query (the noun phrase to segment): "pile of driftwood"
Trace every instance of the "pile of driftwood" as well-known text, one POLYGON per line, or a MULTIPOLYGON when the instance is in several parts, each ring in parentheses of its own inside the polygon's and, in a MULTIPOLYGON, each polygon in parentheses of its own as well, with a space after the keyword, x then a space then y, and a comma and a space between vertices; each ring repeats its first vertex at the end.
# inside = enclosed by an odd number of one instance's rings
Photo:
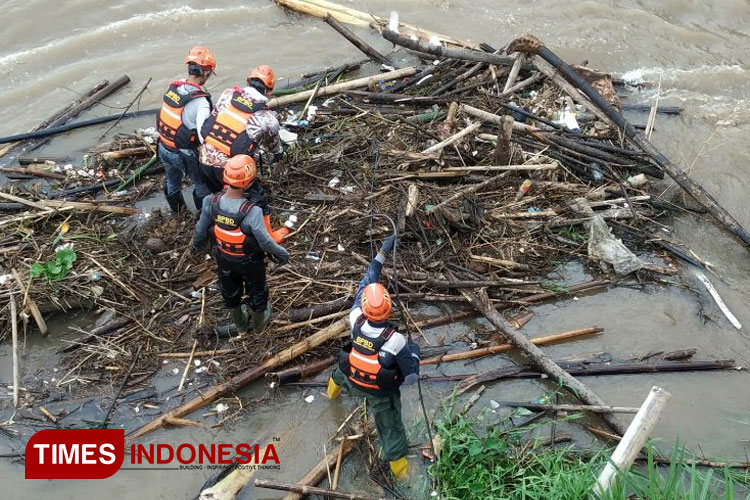
MULTIPOLYGON (((384 279, 399 296, 398 322, 417 336, 425 329, 484 315, 500 333, 476 339, 480 345, 469 353, 434 347, 424 365, 489 355, 517 348, 529 357, 533 366, 464 378, 463 391, 488 380, 542 373, 568 388, 587 405, 605 406, 602 400, 569 374, 577 368, 542 357, 538 346, 598 332, 592 327, 530 341, 517 330, 531 319, 530 305, 626 280, 648 281, 678 271, 674 258, 701 265, 693 254, 655 232, 674 211, 708 212, 744 240, 742 227, 622 118, 618 96, 610 76, 585 68, 571 69, 534 38, 526 37, 501 48, 430 34, 402 25, 400 34, 378 23, 384 37, 405 49, 384 56, 338 23, 334 11, 326 11, 327 21, 379 65, 392 66, 370 76, 346 78, 352 70, 367 71, 368 63, 347 63, 287 82, 269 105, 283 113, 291 139, 283 162, 263 178, 276 227, 294 213, 300 222, 284 244, 292 254, 288 266, 270 266, 268 279, 275 316, 263 335, 219 339, 214 327, 226 321, 212 260, 190 253, 194 215, 168 216, 157 210, 138 222, 118 217, 135 213, 117 192, 128 186, 130 201, 156 189, 156 182, 138 182, 144 175, 158 172, 151 143, 138 134, 95 149, 95 164, 108 178, 50 195, 41 190, 0 193, 10 204, 1 220, 0 267, 5 277, 1 294, 19 305, 0 309, 2 331, 19 324, 46 332, 45 314, 85 307, 103 315, 97 326, 83 329, 62 348, 63 374, 54 386, 27 387, 27 405, 43 401, 57 391, 86 393, 116 381, 119 395, 142 391, 168 358, 189 360, 174 391, 188 401, 174 408, 152 391, 147 395, 161 414, 131 435, 134 439, 166 424, 187 425, 184 417, 273 371, 277 381, 295 380, 325 369, 348 332, 346 318, 356 284, 381 241, 395 229, 400 236, 395 262, 385 268, 384 279), (601 279, 564 287, 545 276, 569 260, 585 260, 601 279), (698 202, 690 206, 662 197, 651 185, 668 174, 698 202), (591 241, 597 229, 605 244, 629 259, 626 268, 591 241), (445 316, 420 318, 413 306, 428 303, 444 306, 445 316), (55 260, 66 247, 76 254, 70 266, 55 260), (220 374, 224 381, 188 398, 220 374), (195 357, 205 361, 199 373, 190 363, 195 357), (292 360, 302 367, 276 372, 292 360), (201 382, 185 392, 185 381, 201 382), (435 35, 444 45, 426 43, 435 35)), ((603 419, 617 433, 625 432, 623 423, 605 412, 603 419)), ((695 369, 720 369, 734 366, 729 360, 697 365, 695 369)), ((690 369, 690 363, 675 361, 662 369, 690 369)))

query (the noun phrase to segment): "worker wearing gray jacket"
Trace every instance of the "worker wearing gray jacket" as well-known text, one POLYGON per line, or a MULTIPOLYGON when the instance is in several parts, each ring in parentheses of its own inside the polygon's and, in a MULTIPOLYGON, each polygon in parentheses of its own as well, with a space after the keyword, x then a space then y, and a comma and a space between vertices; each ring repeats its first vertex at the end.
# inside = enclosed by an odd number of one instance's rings
POLYGON ((205 198, 193 240, 194 251, 203 251, 211 232, 217 244, 214 253, 217 264, 221 292, 239 333, 247 331, 251 317, 254 332, 259 333, 264 329, 271 315, 265 272, 265 254, 270 253, 281 266, 289 260, 289 254, 285 248, 277 244, 267 230, 262 207, 245 198, 245 192, 255 181, 257 172, 254 160, 249 155, 238 155, 231 158, 224 167, 223 178, 228 189, 205 198), (250 316, 242 303, 243 294, 249 295, 250 316))

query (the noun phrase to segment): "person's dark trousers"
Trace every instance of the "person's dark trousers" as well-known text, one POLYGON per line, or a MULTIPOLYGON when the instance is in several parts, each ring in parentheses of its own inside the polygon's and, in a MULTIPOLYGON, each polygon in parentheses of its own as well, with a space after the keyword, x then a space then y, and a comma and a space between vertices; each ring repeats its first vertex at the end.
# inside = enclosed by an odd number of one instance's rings
POLYGON ((268 301, 269 294, 266 282, 265 263, 265 256, 262 252, 250 257, 237 257, 227 256, 217 249, 215 253, 218 269, 218 275, 221 291, 226 307, 231 309, 241 305, 243 295, 248 295, 250 309, 257 312, 265 311, 268 301))
POLYGON ((408 446, 406 434, 401 415, 400 391, 396 390, 392 396, 373 396, 357 388, 341 371, 338 366, 334 366, 331 376, 336 384, 346 388, 354 397, 362 397, 366 399, 368 408, 374 419, 384 457, 387 461, 394 461, 406 456, 408 451, 408 446))
POLYGON ((175 211, 185 205, 181 190, 183 179, 186 173, 193 183, 193 189, 192 196, 198 212, 200 212, 201 203, 196 200, 201 200, 211 192, 200 175, 200 170, 197 155, 197 151, 192 154, 187 154, 181 150, 170 148, 160 143, 157 150, 161 163, 165 166, 166 178, 165 195, 172 209, 175 211))
POLYGON ((210 193, 213 194, 217 193, 223 190, 224 186, 223 177, 223 168, 211 166, 206 164, 200 163, 198 169, 201 181, 207 188, 210 193))

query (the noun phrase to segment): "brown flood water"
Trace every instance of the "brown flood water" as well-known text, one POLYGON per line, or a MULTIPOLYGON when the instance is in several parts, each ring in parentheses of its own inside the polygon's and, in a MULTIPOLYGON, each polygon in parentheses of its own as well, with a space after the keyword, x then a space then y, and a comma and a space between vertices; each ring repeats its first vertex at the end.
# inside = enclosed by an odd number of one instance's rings
MULTIPOLYGON (((683 106, 680 117, 659 116, 653 141, 684 167, 748 228, 750 221, 746 200, 750 182, 750 3, 740 0, 646 2, 626 0, 557 2, 552 0, 526 1, 406 1, 342 2, 383 16, 396 9, 403 20, 442 32, 499 46, 526 32, 535 33, 564 58, 575 63, 587 59, 591 66, 636 80, 662 81, 662 104, 683 106)), ((107 103, 112 106, 126 105, 150 76, 154 80, 139 106, 156 107, 163 85, 183 72, 182 57, 191 45, 206 44, 217 54, 219 76, 209 83, 215 92, 242 79, 248 69, 260 63, 271 63, 281 76, 296 77, 299 73, 361 57, 359 53, 319 20, 287 14, 269 1, 151 2, 139 0, 105 3, 82 0, 67 2, 9 0, 3 3, 3 31, 0 64, 6 76, 0 83, 0 136, 25 131, 99 80, 127 73, 133 81, 128 89, 107 103)), ((533 309, 536 317, 523 329, 528 335, 593 325, 606 328, 603 335, 547 349, 555 357, 606 351, 622 359, 655 351, 696 347, 700 358, 735 358, 739 366, 750 366, 750 261, 748 251, 710 223, 685 216, 674 223, 675 236, 716 267, 710 278, 744 327, 737 332, 724 318, 694 279, 690 281, 699 293, 681 288, 620 288, 533 309)), ((750 374, 733 372, 585 378, 585 382, 611 404, 637 406, 655 383, 671 392, 672 398, 655 434, 667 449, 676 439, 711 456, 745 460, 750 442, 750 374)), ((248 400, 265 395, 267 388, 259 384, 242 394, 251 409, 228 430, 171 430, 152 435, 158 441, 265 442, 278 435, 282 470, 259 476, 294 483, 322 455, 324 442, 355 402, 348 398, 330 404, 318 389, 285 389, 259 406, 248 400)), ((193 498, 211 471, 123 471, 104 481, 23 481, 23 466, 0 461, 3 498, 80 498, 85 496, 131 498, 193 498)), ((549 388, 536 381, 492 383, 473 411, 490 408, 490 400, 532 400, 549 388)), ((100 130, 85 130, 60 137, 43 150, 53 155, 81 150, 96 141, 100 130)), ((342 490, 372 489, 355 459, 345 464, 342 490)), ((421 419, 415 388, 407 388, 403 394, 406 429, 417 430, 421 419)), ((447 343, 486 323, 476 322, 426 332, 431 341, 445 334, 447 343)), ((452 389, 449 384, 424 385, 430 411, 452 389)), ((499 361, 484 359, 477 363, 442 368, 455 373, 495 367, 499 361)), ((556 278, 566 282, 582 281, 586 275, 579 265, 571 264, 556 278)), ((10 377, 8 348, 0 346, 0 378, 6 386, 10 377)), ((29 372, 54 360, 31 353, 23 362, 29 372)), ((655 92, 647 89, 630 96, 630 103, 649 103, 655 92)), ((362 29, 358 32, 385 53, 390 45, 362 29)), ((113 133, 151 124, 149 119, 122 123, 113 133)), ((279 496, 246 488, 241 498, 265 498, 279 496)), ((1 436, 0 454, 20 443, 1 436)), ((51 352, 51 346, 30 339, 29 347, 51 352)), ((86 117, 116 112, 101 106, 86 117)), ((632 116, 635 123, 645 123, 646 114, 632 116)), ((131 419, 148 420, 133 412, 131 419)))

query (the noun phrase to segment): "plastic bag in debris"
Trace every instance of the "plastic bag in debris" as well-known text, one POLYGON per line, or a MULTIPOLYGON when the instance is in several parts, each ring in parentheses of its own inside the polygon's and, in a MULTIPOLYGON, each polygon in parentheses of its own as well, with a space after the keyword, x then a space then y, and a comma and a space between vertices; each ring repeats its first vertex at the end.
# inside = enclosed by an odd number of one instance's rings
POLYGON ((620 240, 615 238, 611 233, 609 228, 604 220, 601 216, 594 216, 590 223, 590 232, 588 246, 588 252, 589 256, 605 262, 611 265, 616 273, 620 275, 626 275, 638 270, 642 267, 642 263, 639 258, 632 253, 620 240))

